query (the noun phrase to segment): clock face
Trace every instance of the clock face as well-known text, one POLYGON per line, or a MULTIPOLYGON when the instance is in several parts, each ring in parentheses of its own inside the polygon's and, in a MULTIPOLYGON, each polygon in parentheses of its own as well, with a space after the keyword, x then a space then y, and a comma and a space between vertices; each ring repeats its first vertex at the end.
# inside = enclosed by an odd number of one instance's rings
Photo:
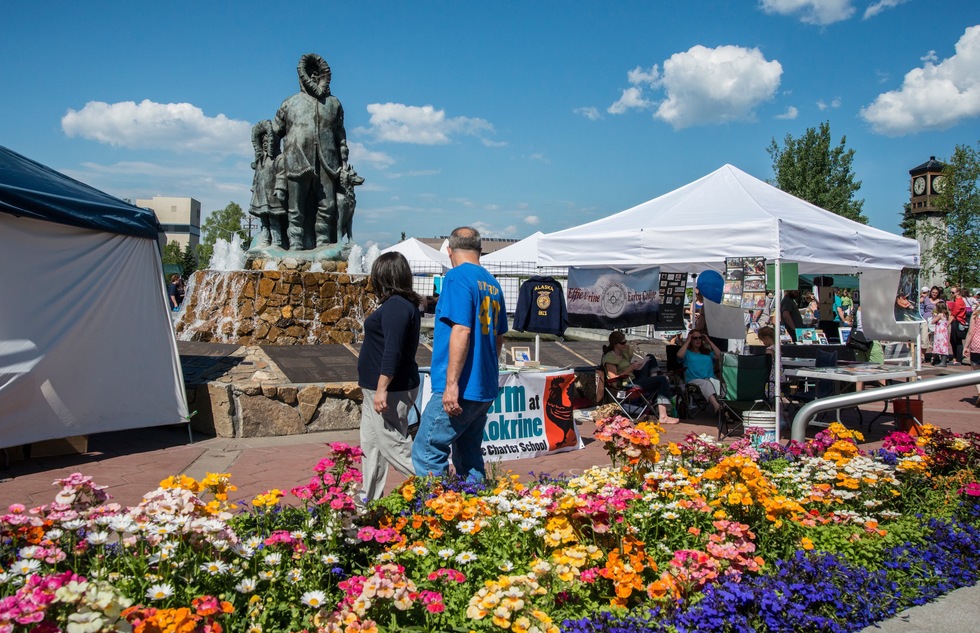
POLYGON ((939 194, 941 193, 944 187, 945 183, 945 178, 941 175, 937 175, 932 178, 932 189, 934 193, 939 194))
POLYGON ((913 183, 913 190, 916 195, 922 195, 925 191, 925 187, 926 183, 924 177, 916 177, 913 183))

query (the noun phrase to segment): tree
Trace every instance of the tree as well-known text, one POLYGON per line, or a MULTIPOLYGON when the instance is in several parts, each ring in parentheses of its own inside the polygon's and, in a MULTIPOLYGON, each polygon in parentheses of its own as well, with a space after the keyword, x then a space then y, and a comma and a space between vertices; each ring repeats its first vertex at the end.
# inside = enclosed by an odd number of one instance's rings
POLYGON ((207 269, 214 251, 214 244, 219 239, 230 240, 233 234, 238 234, 241 238, 244 245, 247 239, 246 231, 242 226, 245 215, 238 203, 230 202, 224 209, 212 211, 202 226, 202 241, 197 248, 197 259, 201 269, 207 269))
POLYGON ((856 180, 852 168, 854 150, 845 149, 846 137, 842 137, 839 145, 831 148, 830 122, 821 123, 819 129, 809 128, 798 140, 787 134, 784 140, 784 147, 780 148, 773 137, 767 150, 773 160, 774 184, 780 189, 829 211, 866 225, 869 219, 861 213, 864 201, 853 198, 861 186, 861 182, 856 180))
POLYGON ((902 218, 899 226, 902 231, 902 236, 912 239, 916 239, 917 235, 916 230, 916 218, 911 209, 911 203, 904 203, 903 206, 902 218))
POLYGON ((180 243, 175 241, 169 241, 164 247, 162 255, 162 263, 165 265, 182 265, 182 256, 180 243))
POLYGON ((937 225, 923 225, 919 228, 934 240, 934 246, 924 262, 924 267, 942 273, 951 283, 966 286, 980 286, 980 258, 976 257, 980 249, 980 142, 976 149, 962 145, 957 145, 950 160, 946 161, 942 176, 943 184, 935 207, 943 214, 944 222, 937 225))
POLYGON ((182 267, 184 277, 189 278, 192 273, 197 269, 197 260, 189 242, 185 248, 182 254, 180 263, 182 267))

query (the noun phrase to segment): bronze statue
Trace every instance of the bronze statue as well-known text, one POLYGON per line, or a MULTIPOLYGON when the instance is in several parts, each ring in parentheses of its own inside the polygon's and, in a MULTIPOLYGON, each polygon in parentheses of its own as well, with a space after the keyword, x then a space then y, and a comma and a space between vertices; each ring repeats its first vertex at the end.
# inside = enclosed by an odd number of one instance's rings
POLYGON ((282 200, 275 195, 277 173, 281 171, 282 163, 278 140, 273 132, 271 120, 264 120, 252 127, 252 142, 255 153, 255 159, 251 166, 255 170, 249 213, 259 218, 261 228, 252 247, 264 248, 270 246, 286 249, 287 244, 284 233, 286 213, 282 200))
POLYGON ((272 124, 273 133, 282 141, 282 177, 285 181, 285 192, 288 226, 288 246, 290 250, 304 250, 336 243, 338 239, 338 183, 347 146, 343 112, 340 101, 330 93, 331 71, 326 62, 318 55, 310 53, 301 58, 297 68, 301 91, 283 101, 272 124))
POLYGON ((352 239, 352 224, 356 201, 354 187, 364 184, 364 178, 359 175, 348 162, 348 149, 345 144, 341 151, 341 155, 343 164, 340 172, 339 185, 337 192, 337 203, 339 214, 339 230, 341 238, 346 237, 348 242, 352 239))

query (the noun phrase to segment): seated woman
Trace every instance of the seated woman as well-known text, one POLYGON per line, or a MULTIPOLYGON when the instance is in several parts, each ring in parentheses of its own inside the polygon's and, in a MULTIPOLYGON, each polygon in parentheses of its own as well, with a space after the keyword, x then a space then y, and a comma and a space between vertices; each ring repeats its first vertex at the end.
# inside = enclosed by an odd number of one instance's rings
POLYGON ((620 388, 627 386, 630 380, 657 404, 658 420, 661 424, 676 424, 679 420, 668 415, 671 392, 669 380, 664 376, 652 375, 652 371, 656 366, 656 360, 651 356, 645 359, 634 359, 624 333, 617 330, 609 334, 608 345, 603 346, 603 355, 601 361, 607 383, 620 388))
POLYGON ((720 357, 721 353, 715 344, 704 334, 698 331, 692 331, 676 354, 677 358, 685 366, 685 382, 697 386, 716 414, 722 409, 717 395, 721 390, 721 382, 715 377, 714 362, 716 357, 720 357))

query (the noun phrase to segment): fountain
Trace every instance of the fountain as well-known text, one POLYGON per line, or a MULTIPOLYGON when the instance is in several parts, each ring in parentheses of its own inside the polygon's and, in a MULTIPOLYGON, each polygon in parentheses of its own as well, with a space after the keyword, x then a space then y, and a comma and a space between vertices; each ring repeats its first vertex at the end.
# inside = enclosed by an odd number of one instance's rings
POLYGON ((329 92, 330 68, 320 56, 307 53, 299 62, 300 91, 284 100, 274 118, 253 125, 252 140, 255 155, 250 214, 259 219, 259 229, 247 252, 237 237, 216 243, 210 269, 193 273, 174 327, 182 355, 190 359, 185 366, 190 407, 200 413, 191 421, 202 430, 224 437, 269 436, 358 427, 361 395, 356 383, 356 343, 363 329, 364 317, 375 307, 367 273, 379 251, 375 245, 364 249, 352 241, 352 222, 356 203, 354 189, 365 182, 350 165, 340 102, 329 92), (220 363, 210 363, 208 359, 221 356, 220 363))

